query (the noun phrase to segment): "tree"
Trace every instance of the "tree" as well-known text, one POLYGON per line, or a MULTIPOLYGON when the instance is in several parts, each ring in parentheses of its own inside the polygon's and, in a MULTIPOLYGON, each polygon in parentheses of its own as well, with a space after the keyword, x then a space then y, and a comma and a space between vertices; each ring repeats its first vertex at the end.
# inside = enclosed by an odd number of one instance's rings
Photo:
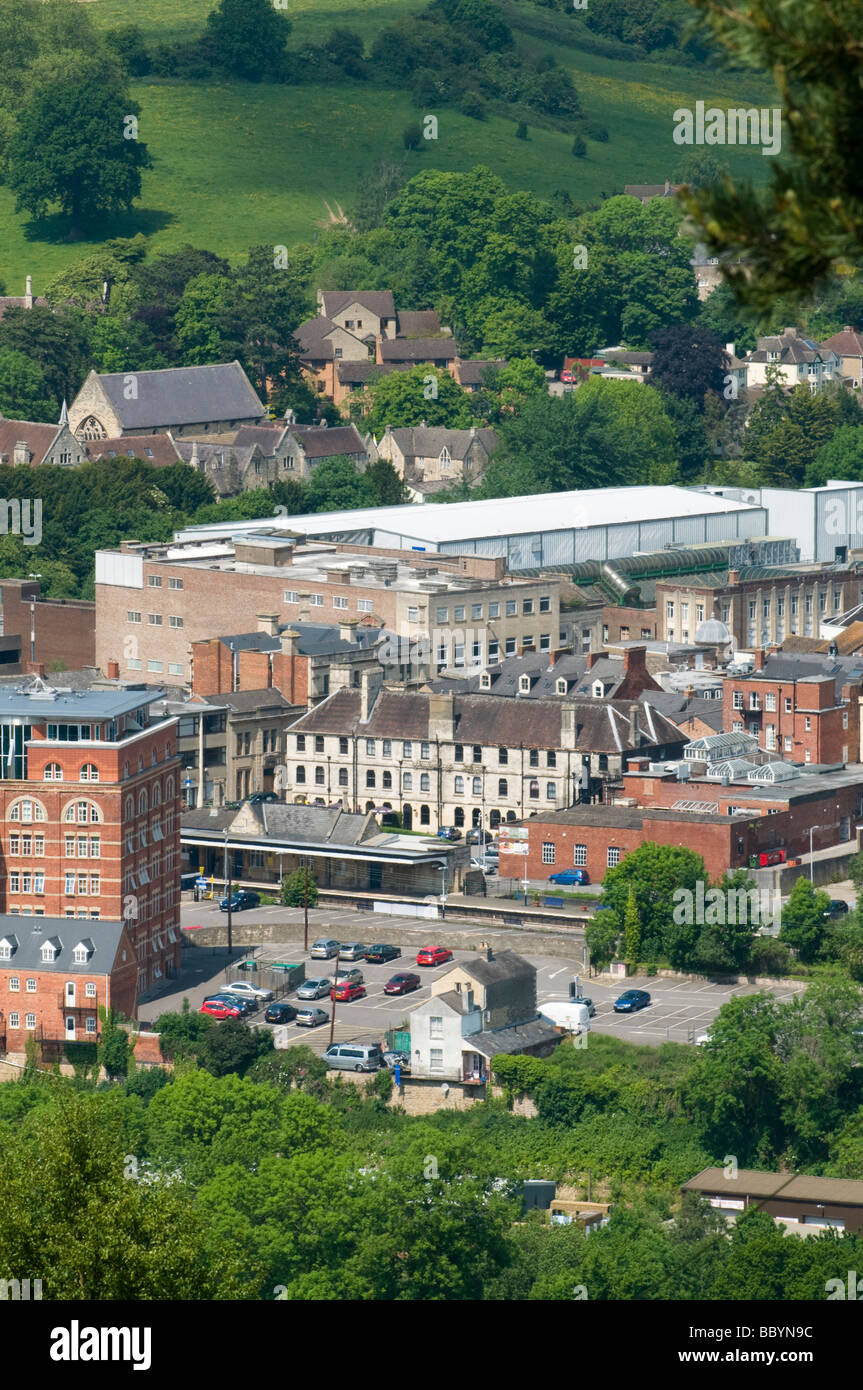
POLYGON ((590 956, 591 966, 601 972, 616 957, 621 928, 620 921, 614 911, 596 911, 590 921, 586 923, 584 931, 585 940, 590 956))
POLYGON ((766 188, 725 180, 720 187, 704 188, 680 197, 695 221, 712 255, 744 256, 747 269, 725 270, 741 296, 767 309, 779 294, 800 295, 823 279, 831 269, 859 262, 863 248, 863 196, 858 179, 856 154, 863 102, 859 78, 863 25, 858 0, 835 0, 824 14, 805 0, 749 0, 746 5, 726 4, 719 0, 691 0, 704 17, 702 27, 726 49, 736 65, 772 72, 778 88, 777 112, 781 108, 783 159, 771 163, 771 180, 766 188))
POLYGON ((421 123, 414 121, 404 128, 402 135, 402 141, 405 149, 415 151, 422 148, 423 136, 423 131, 421 123))
POLYGON ((60 59, 34 83, 20 113, 17 127, 8 144, 8 184, 16 196, 16 208, 41 219, 55 206, 70 220, 73 236, 79 232, 82 222, 127 213, 141 191, 141 172, 152 163, 145 143, 137 137, 137 127, 129 124, 140 115, 140 106, 133 100, 118 65, 100 56, 77 56, 74 66, 63 64, 60 59))
POLYGON ((243 1019, 229 1017, 204 1035, 198 1047, 198 1061, 200 1066, 218 1078, 232 1073, 241 1076, 263 1055, 273 1050, 274 1043, 272 1030, 250 1028, 243 1019))
POLYGON ((700 967, 709 972, 742 972, 747 968, 753 943, 761 924, 759 915, 749 908, 753 901, 751 894, 757 893, 757 886, 745 869, 738 869, 725 875, 716 885, 722 893, 721 911, 716 914, 718 921, 706 921, 701 930, 696 949, 696 958, 700 967))
POLYGON ((625 958, 630 967, 634 968, 638 961, 641 941, 641 925, 634 892, 634 886, 630 882, 629 893, 624 914, 624 950, 625 958))
POLYGON ((362 507, 370 503, 370 489, 364 474, 359 472, 353 461, 345 455, 337 455, 324 460, 314 468, 306 486, 306 509, 311 512, 335 511, 362 507))
POLYGON ((251 81, 258 81, 279 71, 283 63, 291 24, 285 15, 267 0, 220 0, 218 7, 207 16, 208 47, 216 62, 232 75, 251 81))
POLYGON ((706 392, 711 391, 721 396, 724 376, 729 361, 722 342, 717 334, 696 324, 684 323, 657 330, 652 337, 653 359, 651 370, 651 383, 672 394, 693 401, 703 412, 706 392))
POLYGON ((191 1013, 188 999, 184 999, 181 1011, 160 1015, 155 1026, 159 1039, 161 1055, 167 1059, 175 1059, 181 1057, 195 1056, 204 1036, 215 1024, 215 1020, 198 1012, 191 1013))
POLYGON ((824 890, 816 890, 808 878, 802 875, 794 883, 787 903, 783 909, 780 939, 796 950, 799 959, 806 964, 814 961, 820 949, 825 929, 825 914, 829 912, 830 902, 829 896, 824 890))
POLYGON ((468 428, 473 421, 469 397, 446 370, 421 365, 404 372, 393 372, 376 381, 362 393, 362 404, 369 404, 365 420, 366 428, 378 439, 388 423, 392 428, 416 427, 424 421, 429 427, 468 428))
POLYGON ((358 78, 365 76, 365 69, 363 64, 364 46, 362 38, 357 32, 345 27, 333 28, 323 46, 325 52, 330 61, 345 71, 348 76, 358 78))
POLYGON ((584 158, 587 153, 587 146, 584 138, 580 135, 575 135, 571 149, 572 155, 578 158, 584 158))
POLYGON ((812 461, 805 469, 804 484, 807 488, 825 486, 829 479, 840 479, 852 481, 863 481, 863 427, 848 424, 840 426, 829 440, 819 448, 812 461))
POLYGON ((246 1079, 253 1082, 275 1086, 284 1091, 302 1090, 316 1096, 323 1095, 326 1089, 327 1063, 308 1046, 296 1045, 283 1050, 268 1053, 258 1059, 247 1072, 246 1079))
POLYGON ((390 461, 382 457, 367 466, 364 475, 366 486, 373 499, 372 505, 377 506, 400 505, 408 500, 407 489, 390 461))
POLYGON ((516 138, 523 140, 528 140, 528 127, 526 123, 522 121, 517 123, 516 130, 516 138))
POLYGON ((133 1056, 133 1046, 128 1030, 121 1026, 121 1016, 116 1015, 114 1011, 100 1008, 99 1014, 102 1024, 101 1037, 98 1047, 98 1060, 110 1080, 126 1079, 133 1056))
POLYGON ((620 922, 624 922, 630 891, 634 896, 641 924, 641 943, 642 959, 656 962, 664 953, 677 969, 689 964, 699 928, 692 911, 689 921, 675 922, 676 890, 685 889, 694 894, 698 880, 708 883, 703 859, 693 851, 679 846, 666 846, 647 841, 625 857, 619 865, 608 870, 603 881, 603 900, 616 914, 620 922))
POLYGON ((318 899, 318 888, 308 865, 295 869, 291 874, 283 876, 280 892, 280 900, 285 905, 297 907, 302 906, 308 901, 309 907, 316 907, 318 899))
POLYGON ((0 324, 0 346, 22 353, 38 366, 44 377, 50 397, 58 401, 72 399, 82 384, 90 365, 90 351, 88 339, 93 326, 84 314, 74 309, 60 309, 53 311, 43 305, 35 305, 29 310, 15 307, 7 310, 0 324))
POLYGON ((129 74, 135 77, 147 75, 151 68, 150 56, 140 26, 133 24, 125 24, 109 30, 105 34, 105 45, 116 54, 129 74))
POLYGON ((42 421, 56 420, 59 410, 56 400, 52 400, 42 372, 36 363, 20 352, 0 346, 0 411, 6 418, 42 421))

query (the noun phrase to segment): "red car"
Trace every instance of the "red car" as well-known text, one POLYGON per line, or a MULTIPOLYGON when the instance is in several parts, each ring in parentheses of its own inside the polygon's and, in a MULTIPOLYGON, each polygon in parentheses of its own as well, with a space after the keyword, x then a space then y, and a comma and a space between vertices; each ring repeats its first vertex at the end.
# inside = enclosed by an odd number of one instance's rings
POLYGON ((243 1013, 242 1008, 219 1001, 206 1001, 198 1011, 219 1020, 224 1020, 230 1018, 241 1018, 243 1013))
POLYGON ((574 378, 572 370, 567 369, 562 371, 560 379, 563 384, 571 384, 574 382, 574 378))
POLYGON ((453 959, 453 955, 452 951, 441 946, 433 946, 435 947, 423 948, 418 952, 416 960, 417 965, 422 966, 435 966, 444 963, 453 959))
POLYGON ((335 986, 331 991, 331 999, 335 1001, 348 1002, 364 997, 367 994, 364 985, 349 981, 345 981, 335 986))
POLYGON ((421 980, 417 975, 407 972, 394 975, 385 983, 384 990, 385 995, 402 995, 421 987, 421 980))

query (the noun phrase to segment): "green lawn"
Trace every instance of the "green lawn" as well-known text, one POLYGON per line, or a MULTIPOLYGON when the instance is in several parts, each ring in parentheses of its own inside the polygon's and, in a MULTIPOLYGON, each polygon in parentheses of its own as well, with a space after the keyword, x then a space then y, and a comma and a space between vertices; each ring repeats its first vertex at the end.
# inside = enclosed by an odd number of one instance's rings
MULTIPOLYGON (((685 152, 671 142, 674 108, 703 100, 760 105, 770 101, 768 84, 738 75, 716 76, 706 88, 703 73, 671 65, 620 62, 554 45, 556 60, 571 71, 589 116, 609 127, 609 143, 589 143, 586 159, 571 156, 572 136, 531 127, 528 141, 516 141, 512 119, 470 120, 446 107, 439 111, 439 139, 405 157, 400 134, 418 114, 406 95, 360 82, 315 86, 138 81, 133 88, 142 108, 140 131, 154 158, 137 211, 120 225, 104 225, 103 236, 148 232, 155 250, 192 242, 235 258, 251 244, 287 244, 312 237, 327 222, 327 205, 349 207, 364 174, 382 154, 406 160, 409 173, 429 167, 457 171, 482 163, 499 173, 512 188, 527 188, 544 197, 566 188, 577 203, 622 190, 624 183, 668 178, 685 152)), ((31 272, 37 293, 59 268, 88 249, 88 242, 68 243, 64 226, 33 225, 16 213, 10 193, 0 188, 0 280, 17 289, 31 272)), ((135 21, 150 38, 175 39, 199 33, 213 0, 108 0, 94 0, 89 8, 100 27, 135 21)), ((359 29, 368 41, 389 20, 424 6, 425 0, 356 0, 336 12, 320 0, 291 0, 289 14, 295 25, 290 43, 320 39, 335 22, 359 29)), ((719 151, 735 172, 763 178, 768 162, 756 150, 719 151)), ((552 49, 543 39, 529 39, 535 49, 552 49)))

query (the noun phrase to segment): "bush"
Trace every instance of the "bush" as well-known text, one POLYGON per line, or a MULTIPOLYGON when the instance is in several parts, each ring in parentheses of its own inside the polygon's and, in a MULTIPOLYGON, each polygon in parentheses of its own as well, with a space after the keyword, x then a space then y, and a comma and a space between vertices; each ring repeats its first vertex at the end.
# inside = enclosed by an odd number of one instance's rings
POLYGON ((574 139, 571 151, 572 155, 578 158, 584 158, 587 152, 586 142, 579 134, 574 139))
POLYGON ((308 907, 316 907, 318 900, 318 888, 309 868, 297 868, 293 873, 284 876, 281 883, 280 898, 282 905, 295 906, 304 906, 307 897, 308 907))
POLYGON ((404 129, 402 136, 403 144, 405 149, 412 150, 419 150, 422 146, 423 133, 421 124, 418 122, 413 122, 404 129))
POLYGON ((134 77, 146 75, 151 71, 151 59, 142 32, 136 24, 127 24, 108 31, 105 35, 105 43, 120 59, 130 76, 134 77))
POLYGON ((460 107, 462 114, 476 120, 481 120, 485 119, 485 108, 481 99, 477 93, 473 91, 466 91, 462 97, 460 107))
POLYGON ((609 132, 604 126, 596 122, 588 121, 582 127, 585 137, 593 141, 603 143, 609 141, 609 132))
POLYGON ((750 953, 750 968, 753 974, 766 974, 783 975, 788 968, 790 963, 790 953, 788 947, 776 938, 765 936, 759 936, 753 941, 750 953))
POLYGON ((519 122, 516 129, 516 138, 524 140, 528 140, 528 128, 526 122, 519 122))
POLYGON ((387 1067, 382 1067, 375 1074, 373 1080, 371 1089, 378 1098, 385 1103, 389 1101, 392 1095, 394 1087, 394 1080, 391 1072, 387 1067))

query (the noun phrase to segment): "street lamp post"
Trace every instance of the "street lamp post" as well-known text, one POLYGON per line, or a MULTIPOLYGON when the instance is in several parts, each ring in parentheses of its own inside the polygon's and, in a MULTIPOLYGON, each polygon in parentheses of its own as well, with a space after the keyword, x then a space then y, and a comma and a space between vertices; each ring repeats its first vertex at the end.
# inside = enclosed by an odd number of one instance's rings
POLYGON ((810 882, 814 887, 813 850, 813 832, 822 828, 819 824, 809 827, 809 840, 810 844, 809 865, 809 874, 810 882))
POLYGON ((229 867, 228 840, 229 831, 226 827, 224 834, 224 861, 223 865, 227 899, 227 947, 230 960, 232 953, 232 907, 231 903, 232 893, 231 875, 229 867))
POLYGON ((441 908, 441 918, 445 921, 446 907, 446 877, 447 867, 445 859, 440 865, 442 873, 441 908))
POLYGON ((334 1039, 334 1034, 336 1007, 336 1000, 335 996, 339 979, 340 943, 339 944, 336 957, 334 988, 331 992, 331 1022, 329 1042, 329 1046, 332 1047, 334 1039))

